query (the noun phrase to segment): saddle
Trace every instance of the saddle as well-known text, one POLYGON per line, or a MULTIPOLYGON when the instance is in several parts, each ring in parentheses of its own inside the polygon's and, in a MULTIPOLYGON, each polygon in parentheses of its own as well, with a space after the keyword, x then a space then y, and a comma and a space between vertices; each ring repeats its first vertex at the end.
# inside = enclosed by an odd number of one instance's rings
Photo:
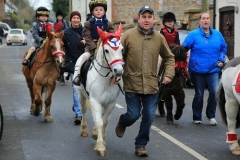
POLYGON ((29 58, 30 64, 31 67, 36 60, 36 56, 38 52, 41 48, 36 48, 33 52, 29 58))
POLYGON ((86 89, 87 74, 89 69, 92 69, 90 67, 93 62, 94 58, 94 54, 91 54, 91 55, 83 64, 81 68, 80 76, 81 78, 81 83, 84 87, 86 89))

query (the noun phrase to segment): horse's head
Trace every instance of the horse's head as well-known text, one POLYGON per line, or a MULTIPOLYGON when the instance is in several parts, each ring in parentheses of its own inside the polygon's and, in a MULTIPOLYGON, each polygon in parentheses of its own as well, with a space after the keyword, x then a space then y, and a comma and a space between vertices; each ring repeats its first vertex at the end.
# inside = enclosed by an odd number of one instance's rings
POLYGON ((65 56, 64 48, 64 44, 62 40, 62 38, 64 34, 64 33, 62 30, 59 34, 59 32, 56 33, 52 32, 48 32, 47 37, 48 35, 49 45, 49 49, 54 57, 55 61, 57 66, 62 66, 62 65, 64 62, 64 54, 65 56))
POLYGON ((120 38, 122 34, 122 25, 120 24, 116 32, 115 33, 111 33, 105 32, 98 28, 97 29, 99 35, 102 41, 102 52, 103 56, 102 57, 103 59, 111 69, 113 74, 113 76, 118 77, 122 76, 123 72, 123 66, 124 62, 122 57, 122 53, 123 47, 121 43, 120 42, 120 38))
POLYGON ((172 52, 173 53, 175 57, 175 61, 178 62, 182 61, 186 61, 187 57, 187 53, 186 55, 187 52, 185 48, 181 46, 175 44, 171 44, 169 47, 172 52))
POLYGON ((57 31, 61 28, 62 24, 61 21, 54 26, 54 31, 56 32, 52 32, 52 25, 50 24, 44 25, 44 29, 45 27, 47 31, 48 42, 47 47, 50 52, 53 56, 57 66, 62 66, 62 65, 64 62, 64 58, 63 58, 65 54, 64 49, 64 44, 62 40, 64 33, 63 31, 59 32, 57 31))
POLYGON ((186 73, 187 63, 187 52, 185 48, 181 46, 174 44, 173 44, 169 46, 170 50, 171 50, 175 57, 175 76, 180 76, 182 73, 183 77, 186 73))

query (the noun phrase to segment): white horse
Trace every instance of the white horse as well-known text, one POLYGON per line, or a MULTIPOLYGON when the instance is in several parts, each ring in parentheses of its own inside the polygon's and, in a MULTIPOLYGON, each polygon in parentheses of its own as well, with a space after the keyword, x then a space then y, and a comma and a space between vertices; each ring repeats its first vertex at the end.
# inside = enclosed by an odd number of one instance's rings
POLYGON ((222 73, 222 77, 219 84, 217 97, 218 105, 220 109, 223 120, 228 127, 228 132, 226 133, 227 137, 226 143, 229 143, 230 149, 234 155, 240 155, 240 147, 239 140, 237 136, 236 129, 240 127, 240 74, 240 56, 229 61, 224 68, 223 72, 222 73))
MULTIPOLYGON (((122 53, 123 47, 120 42, 120 38, 122 33, 122 28, 121 23, 116 32, 112 33, 103 32, 100 28, 97 29, 99 35, 101 39, 101 42, 97 51, 97 54, 87 73, 86 90, 82 84, 79 86, 75 86, 78 92, 81 104, 82 110, 82 120, 80 130, 80 134, 84 137, 88 136, 88 130, 86 118, 86 114, 87 108, 86 103, 89 98, 90 101, 93 118, 95 125, 92 132, 92 138, 97 139, 96 144, 94 150, 97 152, 98 156, 105 156, 106 149, 105 132, 110 114, 113 110, 116 104, 116 100, 119 94, 120 88, 114 83, 118 82, 122 87, 122 81, 121 77, 124 71, 123 66, 124 63, 122 57, 122 53)), ((82 57, 81 55, 76 63, 75 67, 78 67, 80 61, 82 57)), ((77 71, 74 72, 74 78, 76 77, 77 71)))

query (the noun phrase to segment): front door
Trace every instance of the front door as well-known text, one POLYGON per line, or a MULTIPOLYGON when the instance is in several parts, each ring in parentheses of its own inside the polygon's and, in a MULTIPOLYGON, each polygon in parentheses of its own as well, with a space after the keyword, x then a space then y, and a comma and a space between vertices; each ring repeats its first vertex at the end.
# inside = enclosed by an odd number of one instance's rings
POLYGON ((233 59, 234 57, 234 7, 230 6, 228 7, 224 7, 220 9, 219 8, 220 16, 220 22, 219 27, 220 31, 222 34, 227 44, 227 53, 226 53, 229 59, 233 59), (232 24, 227 26, 227 22, 229 22, 232 24))

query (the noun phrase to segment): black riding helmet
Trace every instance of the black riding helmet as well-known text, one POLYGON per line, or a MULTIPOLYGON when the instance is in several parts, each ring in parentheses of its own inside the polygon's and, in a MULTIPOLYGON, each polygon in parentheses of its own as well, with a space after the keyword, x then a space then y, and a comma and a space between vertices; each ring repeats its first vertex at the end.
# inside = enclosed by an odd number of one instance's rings
POLYGON ((176 23, 176 19, 174 13, 170 12, 167 12, 163 15, 162 22, 164 25, 164 22, 168 21, 172 21, 171 20, 175 22, 173 23, 176 23))
POLYGON ((94 8, 98 6, 102 6, 104 9, 106 13, 107 9, 107 4, 106 0, 91 0, 89 3, 89 8, 90 12, 92 12, 94 8))
POLYGON ((42 7, 37 8, 36 13, 36 17, 38 17, 42 15, 47 15, 45 16, 49 17, 50 12, 46 7, 40 6, 42 7))
POLYGON ((58 10, 56 13, 56 17, 60 15, 61 16, 64 18, 64 15, 62 11, 58 10))

